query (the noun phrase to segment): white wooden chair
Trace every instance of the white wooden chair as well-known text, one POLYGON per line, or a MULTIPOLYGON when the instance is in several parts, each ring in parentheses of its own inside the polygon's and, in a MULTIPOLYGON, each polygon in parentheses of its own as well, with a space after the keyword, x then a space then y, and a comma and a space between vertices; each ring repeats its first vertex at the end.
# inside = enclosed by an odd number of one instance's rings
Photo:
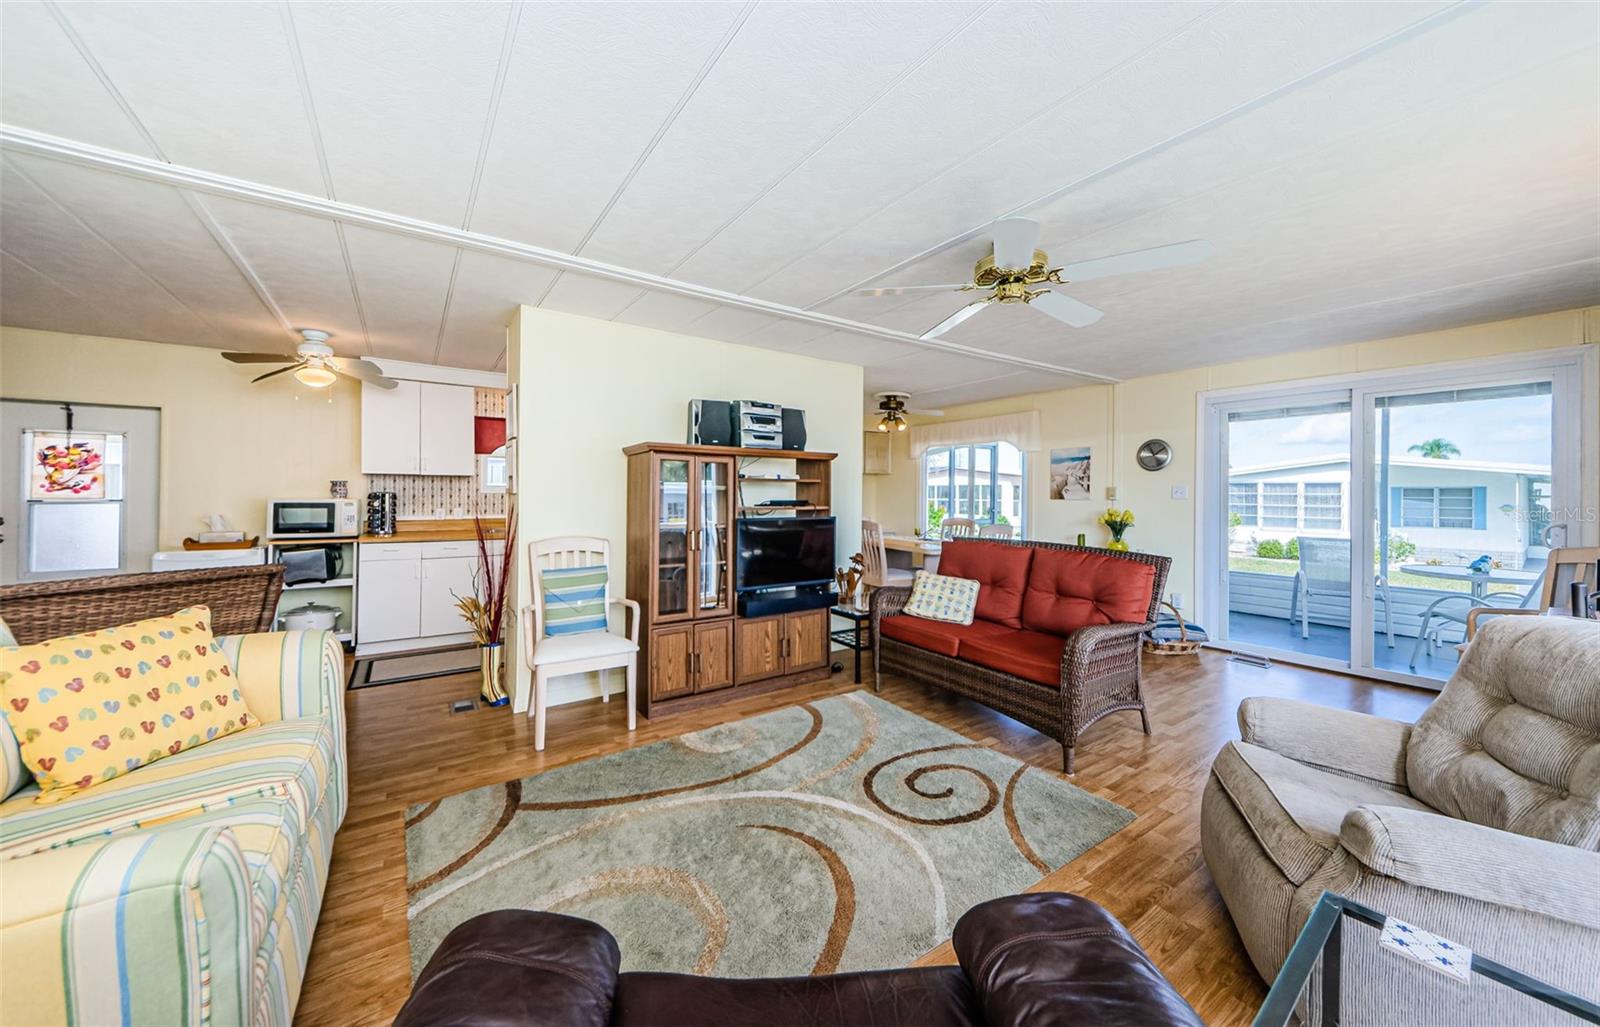
POLYGON ((941 523, 941 535, 946 539, 973 538, 979 536, 979 526, 977 521, 971 518, 951 517, 945 517, 941 523))
POLYGON ((1015 526, 1008 524, 995 523, 981 525, 978 532, 978 538, 988 538, 1011 539, 1015 537, 1015 526))
POLYGON ((888 566, 886 549, 883 542, 883 531, 876 521, 862 520, 862 531, 863 583, 867 590, 888 586, 911 585, 913 580, 913 572, 894 568, 888 566))
POLYGON ((547 684, 550 677, 594 671, 600 674, 603 701, 610 702, 605 670, 618 667, 625 667, 628 730, 636 729, 636 672, 640 610, 638 603, 626 598, 613 598, 608 539, 593 537, 567 536, 537 540, 529 544, 532 605, 523 608, 525 650, 533 673, 531 710, 527 679, 517 679, 513 711, 530 713, 535 722, 535 749, 542 750, 545 744, 547 684), (608 619, 612 606, 621 606, 633 612, 625 637, 607 629, 545 637, 543 573, 545 569, 605 566, 608 572, 604 598, 608 619))

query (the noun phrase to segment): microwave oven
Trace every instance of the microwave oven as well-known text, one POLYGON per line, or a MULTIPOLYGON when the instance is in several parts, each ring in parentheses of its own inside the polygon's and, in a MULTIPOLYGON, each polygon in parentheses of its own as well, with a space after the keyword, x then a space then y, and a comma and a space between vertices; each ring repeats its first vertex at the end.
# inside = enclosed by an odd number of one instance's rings
POLYGON ((274 499, 267 502, 267 531, 271 538, 330 538, 355 537, 360 534, 360 526, 358 502, 346 499, 274 499))

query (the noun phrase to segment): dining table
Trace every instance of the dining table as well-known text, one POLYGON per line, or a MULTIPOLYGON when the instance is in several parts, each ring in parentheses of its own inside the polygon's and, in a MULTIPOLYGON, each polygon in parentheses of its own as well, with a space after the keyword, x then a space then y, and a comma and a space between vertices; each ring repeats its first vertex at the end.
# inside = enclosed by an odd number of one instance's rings
POLYGON ((1489 586, 1493 584, 1518 586, 1518 592, 1524 594, 1542 578, 1541 572, 1517 570, 1506 568, 1491 568, 1484 572, 1475 572, 1466 566, 1417 563, 1409 563, 1400 565, 1401 572, 1411 575, 1468 583, 1473 597, 1481 600, 1487 595, 1489 586))
POLYGON ((891 566, 903 563, 913 569, 922 569, 930 558, 936 563, 941 551, 941 542, 936 539, 925 539, 919 536, 885 532, 883 536, 883 545, 891 566), (906 554, 899 561, 895 558, 901 554, 906 554))

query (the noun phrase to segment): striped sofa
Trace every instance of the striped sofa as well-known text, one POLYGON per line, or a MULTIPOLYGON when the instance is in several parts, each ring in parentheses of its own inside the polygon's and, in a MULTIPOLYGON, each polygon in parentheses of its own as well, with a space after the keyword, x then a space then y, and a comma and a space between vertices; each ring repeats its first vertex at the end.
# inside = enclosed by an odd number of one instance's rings
POLYGON ((328 873, 333 840, 347 805, 342 649, 329 632, 277 632, 224 637, 224 650, 259 726, 165 759, 55 805, 35 805, 32 786, 0 804, 0 1003, 0 1024, 287 1024, 292 1019, 328 873))

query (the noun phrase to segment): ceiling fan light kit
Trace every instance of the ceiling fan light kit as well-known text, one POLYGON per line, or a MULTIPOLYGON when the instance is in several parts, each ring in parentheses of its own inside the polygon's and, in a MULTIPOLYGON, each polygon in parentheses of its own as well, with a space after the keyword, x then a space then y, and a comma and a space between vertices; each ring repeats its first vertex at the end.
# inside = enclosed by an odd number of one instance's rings
POLYGON ((906 407, 906 402, 910 397, 910 393, 894 391, 876 393, 881 414, 876 430, 880 432, 905 431, 908 426, 905 414, 912 413, 936 417, 943 416, 943 411, 928 409, 914 409, 906 407))
POLYGON ((988 296, 964 306, 919 336, 925 340, 939 337, 993 304, 1026 304, 1070 326, 1082 328, 1099 321, 1104 312, 1056 290, 1036 288, 1045 285, 1062 285, 1120 274, 1148 271, 1198 262, 1214 252, 1210 244, 1200 239, 1073 263, 1051 269, 1047 252, 1036 248, 1042 226, 1035 219, 1014 217, 997 220, 991 225, 992 252, 975 262, 972 282, 951 285, 890 287, 859 290, 857 295, 878 296, 934 291, 988 291, 988 296))

